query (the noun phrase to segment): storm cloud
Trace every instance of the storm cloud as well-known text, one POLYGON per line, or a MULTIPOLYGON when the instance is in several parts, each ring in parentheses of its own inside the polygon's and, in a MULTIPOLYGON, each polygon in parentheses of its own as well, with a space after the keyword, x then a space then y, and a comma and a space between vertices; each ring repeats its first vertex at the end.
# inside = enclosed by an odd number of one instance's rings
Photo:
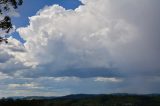
MULTIPOLYGON (((26 27, 17 28, 17 32, 26 40, 24 46, 10 38, 12 42, 9 47, 4 46, 0 58, 0 71, 7 76, 17 77, 25 80, 24 83, 18 83, 18 81, 12 83, 8 80, 8 89, 25 89, 23 88, 37 89, 33 92, 42 92, 42 96, 46 92, 50 93, 55 87, 55 91, 59 88, 65 88, 60 90, 61 92, 64 90, 63 94, 78 93, 86 93, 90 91, 90 93, 112 93, 117 92, 140 93, 160 93, 160 86, 157 85, 160 81, 160 35, 160 21, 159 8, 160 1, 156 0, 129 0, 131 1, 125 0, 118 1, 110 0, 82 0, 83 5, 74 10, 67 10, 59 5, 47 6, 37 12, 36 16, 29 17, 31 23, 26 27), (54 82, 58 79, 63 82, 60 85, 54 82), (26 78, 31 79, 31 83, 26 84, 26 78), (42 85, 41 84, 40 79, 47 85, 42 85), (91 91, 89 89, 93 87, 97 88, 91 91), (78 87, 83 84, 83 89, 78 87)), ((9 77, 5 77, 6 81, 9 77)))

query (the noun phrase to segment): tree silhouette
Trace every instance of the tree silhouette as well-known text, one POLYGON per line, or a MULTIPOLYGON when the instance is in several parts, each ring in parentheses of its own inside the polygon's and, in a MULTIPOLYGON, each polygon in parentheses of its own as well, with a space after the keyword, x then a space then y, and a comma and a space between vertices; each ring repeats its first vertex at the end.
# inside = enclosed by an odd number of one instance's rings
MULTIPOLYGON (((4 17, 3 18, 0 22, 0 29, 5 31, 5 33, 9 33, 11 31, 9 30, 13 28, 12 25, 11 19, 10 16, 7 16, 4 14, 12 9, 17 9, 18 7, 18 6, 22 5, 23 1, 24 0, 0 0, 0 17, 4 17)), ((0 36, 0 43, 4 41, 4 42, 8 43, 7 38, 5 37, 0 36)))

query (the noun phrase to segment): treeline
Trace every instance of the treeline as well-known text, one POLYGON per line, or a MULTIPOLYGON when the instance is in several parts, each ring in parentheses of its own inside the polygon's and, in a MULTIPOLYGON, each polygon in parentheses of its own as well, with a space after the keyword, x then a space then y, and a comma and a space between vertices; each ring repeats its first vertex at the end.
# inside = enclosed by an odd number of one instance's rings
POLYGON ((14 99, 8 98, 10 99, 4 99, 4 98, 0 100, 0 106, 160 106, 160 96, 151 95, 147 96, 133 95, 108 95, 86 96, 86 98, 83 94, 83 96, 75 96, 75 94, 72 98, 72 96, 61 97, 59 98, 45 99, 33 100, 35 99, 30 100, 18 99, 14 99))

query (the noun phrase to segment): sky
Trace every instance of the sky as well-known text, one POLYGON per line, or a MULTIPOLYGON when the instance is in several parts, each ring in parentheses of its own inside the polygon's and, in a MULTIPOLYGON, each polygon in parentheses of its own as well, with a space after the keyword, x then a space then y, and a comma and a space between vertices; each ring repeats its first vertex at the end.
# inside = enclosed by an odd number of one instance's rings
POLYGON ((0 97, 21 96, 61 96, 71 94, 99 94, 122 93, 130 93, 143 94, 160 93, 160 33, 160 17, 159 13, 160 7, 159 8, 160 0, 122 0, 118 1, 112 0, 54 0, 50 1, 38 0, 30 1, 32 0, 26 0, 22 6, 17 11, 20 15, 17 17, 13 17, 12 21, 16 27, 16 29, 12 36, 8 38, 10 44, 0 44, 0 97))

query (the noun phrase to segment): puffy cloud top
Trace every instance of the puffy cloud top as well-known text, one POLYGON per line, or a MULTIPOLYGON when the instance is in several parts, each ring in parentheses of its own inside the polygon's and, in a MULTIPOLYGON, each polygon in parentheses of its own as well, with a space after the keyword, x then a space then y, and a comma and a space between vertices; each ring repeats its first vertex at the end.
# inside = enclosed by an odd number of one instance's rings
POLYGON ((19 28, 18 31, 26 40, 25 46, 27 53, 24 58, 26 59, 25 63, 28 64, 32 61, 32 65, 42 71, 46 70, 51 71, 55 73, 60 73, 62 70, 65 74, 64 70, 70 71, 73 69, 97 68, 106 68, 105 72, 106 71, 113 68, 112 52, 115 52, 116 48, 122 45, 126 44, 132 40, 135 30, 133 26, 128 23, 124 20, 119 18, 114 18, 114 14, 111 14, 110 8, 105 6, 110 4, 108 1, 104 3, 101 3, 105 1, 100 0, 102 1, 86 2, 85 6, 81 6, 75 10, 66 10, 62 7, 57 5, 46 7, 38 12, 36 16, 30 17, 30 26, 23 28, 19 28), (100 8, 96 8, 95 3, 102 6, 100 8))

